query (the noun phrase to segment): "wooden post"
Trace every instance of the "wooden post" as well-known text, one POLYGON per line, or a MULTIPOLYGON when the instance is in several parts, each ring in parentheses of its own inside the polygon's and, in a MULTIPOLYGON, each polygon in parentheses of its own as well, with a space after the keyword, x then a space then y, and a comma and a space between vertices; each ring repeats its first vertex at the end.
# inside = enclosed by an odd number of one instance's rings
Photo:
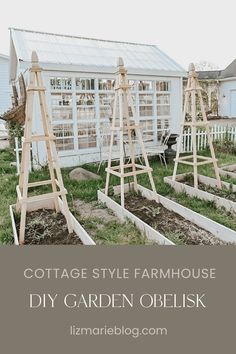
POLYGON ((152 175, 152 168, 150 167, 141 134, 140 127, 137 121, 137 116, 134 107, 130 91, 130 85, 128 84, 127 73, 122 58, 118 58, 118 62, 116 75, 115 94, 113 113, 111 131, 111 137, 108 161, 106 181, 105 194, 108 195, 110 174, 120 177, 121 193, 121 205, 123 208, 125 203, 124 190, 125 177, 133 177, 134 183, 134 190, 137 191, 137 175, 145 173, 148 174, 151 186, 154 192, 156 192, 154 181, 152 175), (119 145, 120 156, 119 165, 112 167, 112 156, 114 140, 114 136, 115 132, 118 136, 117 141, 119 145), (142 154, 144 161, 144 165, 137 164, 135 160, 135 145, 137 142, 141 148, 142 154), (124 145, 128 149, 130 156, 130 163, 125 163, 124 145), (135 142, 131 131, 135 132, 136 141, 135 142), (126 142, 125 140, 125 136, 129 136, 126 142), (130 115, 129 107, 131 110, 131 118, 130 115))
POLYGON ((194 64, 190 64, 189 69, 189 74, 188 78, 187 87, 185 90, 185 97, 182 121, 181 124, 181 129, 178 143, 174 169, 173 172, 172 180, 175 181, 177 172, 178 164, 179 163, 185 164, 193 166, 194 188, 198 188, 198 166, 206 164, 212 163, 214 168, 218 188, 222 188, 218 167, 209 126, 204 106, 202 95, 202 89, 199 84, 197 77, 198 76, 195 70, 194 64), (196 135, 198 127, 202 127, 206 130, 206 134, 210 150, 211 157, 207 157, 203 156, 197 154, 197 135, 196 135), (183 136, 185 127, 189 127, 191 134, 191 141, 193 153, 191 156, 180 157, 180 153, 183 136), (196 109, 197 105, 197 100, 198 98, 201 110, 202 120, 198 120, 196 109), (187 120, 186 115, 187 111, 189 114, 191 119, 187 120))
POLYGON ((69 233, 73 232, 72 225, 72 221, 69 214, 69 210, 66 197, 67 192, 64 186, 56 150, 55 139, 53 135, 50 119, 48 115, 45 94, 45 88, 43 87, 42 74, 42 70, 39 65, 38 58, 36 52, 32 52, 32 66, 30 70, 30 74, 29 85, 26 92, 26 103, 24 137, 22 141, 22 151, 20 171, 19 184, 17 187, 17 199, 16 210, 21 212, 20 228, 19 243, 22 244, 24 243, 27 208, 28 204, 33 200, 35 201, 45 199, 53 199, 55 210, 59 212, 58 197, 61 196, 63 203, 63 210, 67 223, 69 233), (35 141, 44 141, 46 145, 47 156, 48 160, 48 166, 50 175, 50 179, 45 181, 29 182, 29 168, 31 160, 30 156, 31 144, 35 141), (43 131, 43 135, 36 135, 32 134, 32 127, 35 93, 38 93, 43 131), (32 187, 37 187, 43 185, 52 185, 52 191, 53 192, 34 196, 28 196, 28 189, 32 187))

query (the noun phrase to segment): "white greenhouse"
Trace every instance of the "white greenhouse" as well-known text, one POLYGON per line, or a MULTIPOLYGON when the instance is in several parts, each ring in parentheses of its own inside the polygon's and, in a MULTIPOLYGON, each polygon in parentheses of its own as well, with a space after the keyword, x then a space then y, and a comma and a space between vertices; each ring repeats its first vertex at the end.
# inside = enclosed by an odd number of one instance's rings
MULTIPOLYGON (((146 136, 154 145, 159 140, 164 130, 169 129, 174 133, 179 133, 182 106, 182 79, 185 74, 184 69, 154 45, 149 45, 101 40, 16 29, 11 29, 10 70, 10 79, 12 83, 17 82, 19 74, 23 73, 27 84, 27 82, 32 50, 37 52, 43 72, 44 84, 46 88, 47 101, 50 113, 60 159, 61 166, 73 166, 89 162, 100 161, 102 149, 107 149, 109 142, 109 119, 111 115, 111 105, 114 94, 113 88, 115 75, 117 58, 123 57, 132 89, 132 95, 142 129, 144 141, 146 136)), ((32 148, 42 164, 44 160, 44 150, 40 145, 32 148)), ((34 130, 38 132, 40 127, 36 124, 34 130)))
MULTIPOLYGON (((9 84, 9 57, 3 54, 0 54, 0 116, 11 107, 11 88, 9 84)), ((8 133, 6 129, 5 123, 4 121, 0 119, 0 141, 1 139, 5 139, 8 137, 8 133)))

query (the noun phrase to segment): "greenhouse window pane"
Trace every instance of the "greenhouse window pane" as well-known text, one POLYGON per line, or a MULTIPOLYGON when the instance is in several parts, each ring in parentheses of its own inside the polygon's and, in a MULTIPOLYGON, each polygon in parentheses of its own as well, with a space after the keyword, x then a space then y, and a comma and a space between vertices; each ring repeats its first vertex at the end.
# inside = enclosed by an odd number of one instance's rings
POLYGON ((95 90, 95 79, 87 79, 77 78, 76 81, 76 89, 79 90, 95 90))
POLYGON ((139 109, 139 113, 140 117, 151 116, 153 116, 153 107, 151 106, 140 106, 139 109))
POLYGON ((162 104, 166 105, 165 104, 169 105, 170 103, 170 95, 168 94, 157 94, 157 104, 164 105, 162 104))
POLYGON ((116 80, 110 79, 99 79, 98 82, 98 89, 101 90, 112 90, 114 89, 115 81, 116 80))
POLYGON ((72 119, 72 95, 70 94, 53 94, 51 95, 52 109, 52 120, 68 120, 72 119))
POLYGON ((74 150, 74 139, 72 138, 58 138, 60 139, 56 139, 56 149, 59 151, 74 150))
POLYGON ((96 115, 95 100, 95 94, 87 93, 83 93, 85 94, 77 94, 76 98, 77 110, 77 119, 82 120, 84 119, 85 120, 95 119, 96 115))
POLYGON ((153 95, 147 94, 139 94, 139 104, 142 105, 152 105, 153 103, 153 95))
POLYGON ((160 116, 169 116, 170 114, 170 106, 157 106, 157 115, 160 116))
POLYGON ((139 91, 152 91, 153 89, 153 81, 149 81, 146 80, 142 81, 138 81, 138 85, 139 91))
POLYGON ((171 89, 171 82, 169 81, 156 81, 156 90, 159 91, 170 91, 171 89))
POLYGON ((131 87, 129 88, 133 91, 136 91, 137 87, 136 86, 136 81, 134 80, 128 80, 128 82, 131 87))
POLYGON ((74 133, 73 128, 73 124, 54 124, 53 127, 53 132, 56 137, 73 137, 74 133))
POLYGON ((114 94, 112 93, 106 93, 104 94, 99 94, 99 104, 100 114, 100 118, 108 118, 112 117, 113 106, 114 98, 114 94))
POLYGON ((78 143, 79 149, 93 148, 97 146, 97 142, 96 125, 95 123, 81 123, 79 124, 78 125, 78 143))
POLYGON ((72 88, 72 80, 71 78, 63 77, 51 77, 50 80, 50 88, 53 90, 71 90, 72 88))

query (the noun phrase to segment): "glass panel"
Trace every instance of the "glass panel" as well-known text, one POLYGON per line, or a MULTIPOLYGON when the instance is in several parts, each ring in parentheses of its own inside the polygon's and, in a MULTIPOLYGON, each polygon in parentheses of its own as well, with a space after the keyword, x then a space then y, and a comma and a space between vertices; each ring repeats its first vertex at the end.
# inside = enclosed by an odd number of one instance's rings
POLYGON ((70 94, 53 94, 51 95, 52 105, 52 120, 68 120, 72 119, 72 95, 70 94))
POLYGON ((111 125, 111 124, 109 120, 105 120, 100 122, 100 130, 101 142, 101 146, 109 146, 110 144, 111 125))
POLYGON ((74 141, 73 134, 74 136, 73 128, 73 124, 55 124, 57 125, 53 125, 53 132, 56 137, 56 147, 58 151, 69 150, 74 150, 74 141))
POLYGON ((170 91, 171 89, 171 82, 169 81, 156 81, 156 90, 159 91, 170 91))
POLYGON ((72 88, 72 80, 71 78, 59 77, 51 77, 50 80, 50 86, 52 90, 71 90, 72 88))
POLYGON ((147 94, 140 94, 139 97, 139 114, 141 117, 148 116, 153 116, 153 105, 152 107, 153 101, 153 95, 147 94))
POLYGON ((87 120, 91 119, 95 119, 96 115, 95 102, 95 94, 87 93, 83 93, 85 94, 78 94, 76 95, 77 113, 77 119, 81 120, 82 119, 87 120))
POLYGON ((169 116, 170 114, 170 106, 157 106, 157 115, 160 116, 169 116))
POLYGON ((56 137, 73 137, 74 134, 73 129, 73 124, 55 124, 57 125, 53 125, 53 132, 56 137))
POLYGON ((98 89, 101 90, 112 90, 114 89, 115 81, 116 80, 108 79, 99 79, 98 82, 98 89))
POLYGON ((108 93, 110 94, 99 94, 100 114, 100 118, 111 118, 112 116, 113 106, 114 94, 112 93, 108 93))
POLYGON ((153 90, 153 81, 148 81, 144 80, 146 81, 138 81, 138 85, 139 91, 149 91, 153 90))
POLYGON ((139 109, 139 115, 142 117, 149 116, 153 116, 153 107, 151 106, 140 106, 139 109))
POLYGON ((152 142, 154 139, 153 124, 153 120, 142 120, 141 119, 140 124, 143 140, 145 142, 152 142))
POLYGON ((140 124, 142 131, 154 130, 153 129, 153 120, 142 120, 141 122, 140 120, 140 124))
POLYGON ((74 150, 74 138, 58 138, 60 139, 56 139, 56 149, 59 151, 74 150))
POLYGON ((95 123, 81 123, 79 124, 78 125, 78 141, 79 149, 83 149, 96 147, 97 145, 96 125, 95 123))
POLYGON ((130 90, 132 91, 136 91, 137 87, 136 86, 136 81, 134 80, 128 80, 129 85, 131 85, 130 90))
POLYGON ((95 90, 95 79, 85 79, 77 78, 76 81, 76 89, 79 90, 95 90))
POLYGON ((153 103, 153 95, 147 94, 139 94, 139 104, 142 105, 152 105, 153 103))
POLYGON ((168 94, 157 94, 157 104, 165 104, 169 105, 170 103, 170 95, 168 94))

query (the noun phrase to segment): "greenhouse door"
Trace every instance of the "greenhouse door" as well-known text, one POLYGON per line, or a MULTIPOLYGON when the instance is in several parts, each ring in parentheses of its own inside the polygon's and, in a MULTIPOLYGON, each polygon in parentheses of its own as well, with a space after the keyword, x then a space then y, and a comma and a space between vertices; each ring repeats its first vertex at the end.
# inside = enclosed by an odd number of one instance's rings
POLYGON ((236 90, 232 90, 230 94, 230 116, 232 117, 236 117, 236 90))

